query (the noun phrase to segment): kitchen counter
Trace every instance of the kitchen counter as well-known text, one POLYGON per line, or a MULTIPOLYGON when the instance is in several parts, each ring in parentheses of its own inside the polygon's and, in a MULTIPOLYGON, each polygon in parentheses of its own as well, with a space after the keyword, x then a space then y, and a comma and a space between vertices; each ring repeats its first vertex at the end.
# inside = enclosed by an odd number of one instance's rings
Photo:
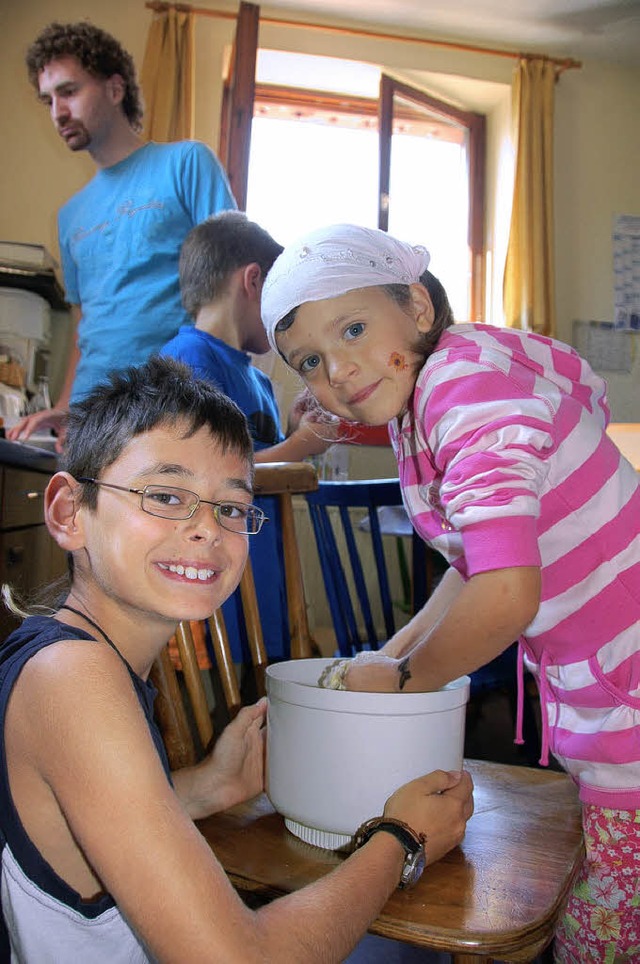
MULTIPOLYGON (((28 606, 36 597, 41 588, 51 585, 67 572, 66 554, 50 535, 44 520, 45 493, 50 477, 57 469, 58 460, 55 453, 29 445, 0 438, 0 584, 8 584, 28 606)), ((19 625, 20 620, 4 606, 0 605, 0 642, 19 625)))
POLYGON ((0 438, 0 465, 10 466, 27 469, 52 475, 57 469, 57 460, 56 453, 23 443, 10 441, 4 438, 0 438))

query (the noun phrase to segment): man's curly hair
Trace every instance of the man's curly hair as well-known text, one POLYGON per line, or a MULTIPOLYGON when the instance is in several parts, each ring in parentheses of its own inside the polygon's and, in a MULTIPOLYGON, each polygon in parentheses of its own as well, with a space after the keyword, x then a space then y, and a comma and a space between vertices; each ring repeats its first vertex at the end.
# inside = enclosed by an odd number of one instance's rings
POLYGON ((135 67, 132 57, 112 35, 86 21, 68 24, 52 22, 40 33, 27 52, 26 63, 30 82, 37 91, 39 74, 51 61, 67 56, 75 57, 83 69, 95 77, 106 79, 118 73, 124 81, 125 92, 122 104, 125 115, 134 130, 139 131, 142 126, 143 106, 141 92, 137 81, 135 67))

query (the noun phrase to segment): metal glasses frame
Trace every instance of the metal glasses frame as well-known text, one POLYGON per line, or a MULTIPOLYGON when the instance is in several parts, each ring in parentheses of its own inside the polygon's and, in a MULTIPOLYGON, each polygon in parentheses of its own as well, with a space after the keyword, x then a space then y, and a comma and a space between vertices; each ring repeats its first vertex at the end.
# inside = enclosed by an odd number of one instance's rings
POLYGON ((258 534, 264 522, 268 520, 262 509, 254 505, 234 502, 229 500, 217 501, 206 500, 199 497, 197 493, 181 487, 150 484, 141 489, 122 486, 87 477, 79 477, 76 481, 110 488, 139 495, 140 499, 140 507, 145 513, 156 517, 181 521, 185 521, 193 517, 201 504, 206 504, 212 506, 216 522, 226 530, 241 534, 254 535, 258 534), (156 489, 186 493, 194 497, 194 502, 188 506, 188 515, 177 515, 151 511, 145 504, 145 497, 150 489, 156 489), (226 506, 240 508, 247 513, 246 520, 247 526, 252 522, 255 528, 240 529, 230 526, 220 510, 226 506))

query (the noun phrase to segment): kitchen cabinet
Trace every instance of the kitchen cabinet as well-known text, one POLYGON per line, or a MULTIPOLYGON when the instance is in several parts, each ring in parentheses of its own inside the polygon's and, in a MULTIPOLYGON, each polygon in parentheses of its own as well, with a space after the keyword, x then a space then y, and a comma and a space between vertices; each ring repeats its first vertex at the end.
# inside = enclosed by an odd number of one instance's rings
MULTIPOLYGON (((10 584, 27 603, 35 591, 51 583, 67 571, 66 556, 49 534, 43 519, 44 495, 50 474, 5 464, 0 466, 0 582, 10 584)), ((0 605, 0 641, 19 624, 20 620, 9 612, 4 605, 0 605)))

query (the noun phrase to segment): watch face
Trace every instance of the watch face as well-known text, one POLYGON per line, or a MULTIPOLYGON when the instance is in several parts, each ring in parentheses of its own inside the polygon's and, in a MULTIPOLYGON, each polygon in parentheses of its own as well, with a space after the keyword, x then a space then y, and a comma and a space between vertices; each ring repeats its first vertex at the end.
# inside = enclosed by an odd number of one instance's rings
POLYGON ((425 856, 424 849, 421 847, 416 853, 407 855, 401 877, 401 886, 406 888, 411 886, 417 882, 423 873, 425 866, 425 856))

